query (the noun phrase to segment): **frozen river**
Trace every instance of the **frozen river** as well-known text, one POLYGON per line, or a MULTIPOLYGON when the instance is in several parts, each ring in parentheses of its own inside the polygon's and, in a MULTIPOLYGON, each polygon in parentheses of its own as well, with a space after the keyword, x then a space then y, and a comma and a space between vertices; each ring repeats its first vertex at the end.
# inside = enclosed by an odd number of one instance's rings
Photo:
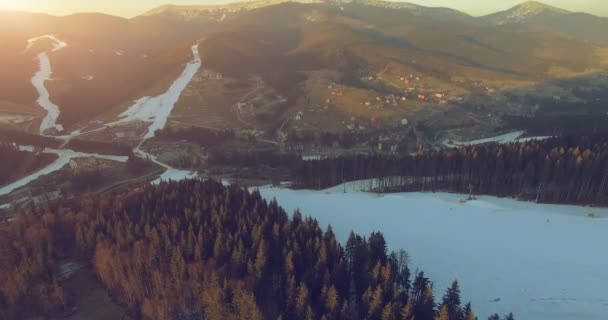
POLYGON ((315 217, 324 226, 331 224, 340 240, 345 243, 351 230, 366 235, 373 231, 380 231, 384 234, 390 249, 406 249, 411 255, 414 268, 420 268, 434 281, 436 298, 440 299, 454 278, 460 281, 464 301, 471 301, 480 319, 485 319, 492 313, 506 314, 511 311, 520 320, 604 320, 608 314, 608 255, 604 252, 608 240, 608 210, 574 206, 546 205, 489 197, 462 204, 458 201, 466 196, 441 193, 413 193, 378 195, 359 192, 342 193, 338 187, 328 191, 298 191, 276 188, 260 188, 262 195, 268 199, 274 198, 290 213, 299 207, 304 215, 315 217), (590 213, 597 215, 595 220, 586 216, 590 213))

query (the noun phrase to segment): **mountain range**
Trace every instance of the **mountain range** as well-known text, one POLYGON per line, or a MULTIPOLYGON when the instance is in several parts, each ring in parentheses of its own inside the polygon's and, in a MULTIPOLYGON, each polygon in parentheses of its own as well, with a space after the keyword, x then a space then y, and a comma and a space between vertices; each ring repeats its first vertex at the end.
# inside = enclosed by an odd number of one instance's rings
POLYGON ((33 13, 2 11, 0 16, 5 26, 0 32, 0 58, 5 66, 0 74, 0 104, 16 106, 31 106, 36 104, 37 95, 30 81, 37 68, 36 55, 49 47, 43 43, 25 51, 27 40, 43 35, 52 34, 69 44, 65 49, 51 54, 52 78, 47 84, 52 100, 63 109, 59 121, 68 127, 75 127, 111 110, 117 110, 136 99, 165 89, 190 58, 189 45, 204 38, 202 54, 205 67, 236 77, 258 74, 285 95, 296 99, 304 94, 301 84, 310 71, 334 69, 354 84, 357 78, 389 69, 424 75, 443 86, 456 86, 454 78, 463 78, 470 82, 502 83, 519 86, 561 77, 569 77, 605 69, 608 61, 608 18, 570 12, 535 2, 526 2, 509 10, 477 18, 449 8, 430 8, 403 2, 389 2, 373 0, 345 1, 308 1, 258 0, 249 2, 204 6, 161 6, 132 19, 127 19, 94 13, 78 14, 60 17, 33 13))

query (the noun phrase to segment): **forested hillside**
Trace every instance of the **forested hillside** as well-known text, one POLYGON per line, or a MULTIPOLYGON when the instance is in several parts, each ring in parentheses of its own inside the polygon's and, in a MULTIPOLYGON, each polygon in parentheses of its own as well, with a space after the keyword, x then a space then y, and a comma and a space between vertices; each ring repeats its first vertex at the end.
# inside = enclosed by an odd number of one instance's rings
POLYGON ((458 282, 454 283, 440 302, 433 299, 443 293, 433 291, 431 281, 421 272, 411 272, 406 252, 388 253, 382 233, 373 233, 367 238, 352 234, 345 247, 338 243, 330 227, 323 231, 317 222, 296 212, 291 220, 276 202, 267 203, 258 193, 234 186, 225 187, 215 182, 194 180, 132 189, 118 194, 88 197, 77 203, 54 204, 44 208, 32 208, 19 213, 14 221, 0 225, 0 319, 15 319, 33 315, 50 315, 60 313, 70 305, 70 295, 64 290, 58 271, 64 261, 90 261, 102 283, 119 302, 128 308, 136 319, 430 319, 476 319, 470 306, 461 304, 458 282))
POLYGON ((608 138, 603 135, 582 137, 564 137, 510 144, 490 144, 464 147, 457 149, 445 149, 420 154, 413 157, 372 156, 355 156, 317 161, 302 161, 292 162, 292 170, 297 187, 321 189, 337 185, 345 181, 379 178, 377 191, 446 191, 518 197, 552 203, 575 203, 608 205, 608 138))

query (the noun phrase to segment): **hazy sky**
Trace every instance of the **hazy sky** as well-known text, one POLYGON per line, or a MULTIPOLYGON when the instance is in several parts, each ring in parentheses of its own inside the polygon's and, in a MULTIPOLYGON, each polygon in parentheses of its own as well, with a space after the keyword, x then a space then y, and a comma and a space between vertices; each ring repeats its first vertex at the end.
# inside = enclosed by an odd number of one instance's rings
MULTIPOLYGON (((0 8, 44 12, 60 15, 78 12, 102 12, 115 15, 130 17, 162 4, 209 4, 227 2, 231 1, 213 0, 92 0, 0 0, 0 8)), ((523 1, 521 0, 409 0, 411 2, 427 6, 442 6, 449 7, 464 11, 474 15, 480 15, 502 10, 509 8, 523 1)), ((543 0, 544 3, 575 11, 583 11, 603 16, 608 16, 608 0, 543 0)))

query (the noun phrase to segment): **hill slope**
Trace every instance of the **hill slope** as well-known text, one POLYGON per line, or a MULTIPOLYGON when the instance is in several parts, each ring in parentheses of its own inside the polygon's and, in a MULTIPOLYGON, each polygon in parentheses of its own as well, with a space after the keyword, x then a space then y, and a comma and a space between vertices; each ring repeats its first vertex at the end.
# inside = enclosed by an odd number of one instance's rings
POLYGON ((289 3, 259 9, 244 13, 237 19, 227 21, 207 36, 205 57, 210 66, 228 72, 244 73, 251 72, 268 72, 268 65, 274 65, 273 72, 277 72, 278 66, 290 70, 307 70, 325 68, 366 72, 384 68, 389 61, 430 73, 447 76, 451 73, 464 72, 464 68, 506 78, 539 79, 546 77, 550 69, 556 65, 573 72, 580 72, 598 65, 595 46, 546 33, 512 32, 498 27, 473 25, 456 21, 439 21, 415 14, 409 11, 355 4, 334 5, 289 3))
POLYGON ((516 27, 526 27, 538 30, 554 32, 569 37, 581 40, 600 42, 608 42, 608 18, 600 17, 585 13, 572 12, 546 5, 539 2, 531 1, 523 3, 508 10, 488 15, 482 18, 491 23, 498 25, 516 27))
POLYGON ((49 49, 41 41, 26 51, 29 39, 45 35, 53 35, 68 45, 61 50, 49 54, 53 80, 45 83, 53 102, 60 106, 62 112, 59 121, 68 127, 117 106, 151 93, 166 85, 189 59, 189 48, 199 37, 201 31, 186 29, 172 23, 149 17, 139 17, 131 20, 100 14, 78 14, 62 17, 15 12, 0 12, 0 16, 6 27, 0 33, 0 40, 3 44, 0 54, 1 60, 9 67, 0 74, 0 100, 8 101, 25 106, 36 105, 37 94, 30 80, 39 68, 36 55, 49 49))

